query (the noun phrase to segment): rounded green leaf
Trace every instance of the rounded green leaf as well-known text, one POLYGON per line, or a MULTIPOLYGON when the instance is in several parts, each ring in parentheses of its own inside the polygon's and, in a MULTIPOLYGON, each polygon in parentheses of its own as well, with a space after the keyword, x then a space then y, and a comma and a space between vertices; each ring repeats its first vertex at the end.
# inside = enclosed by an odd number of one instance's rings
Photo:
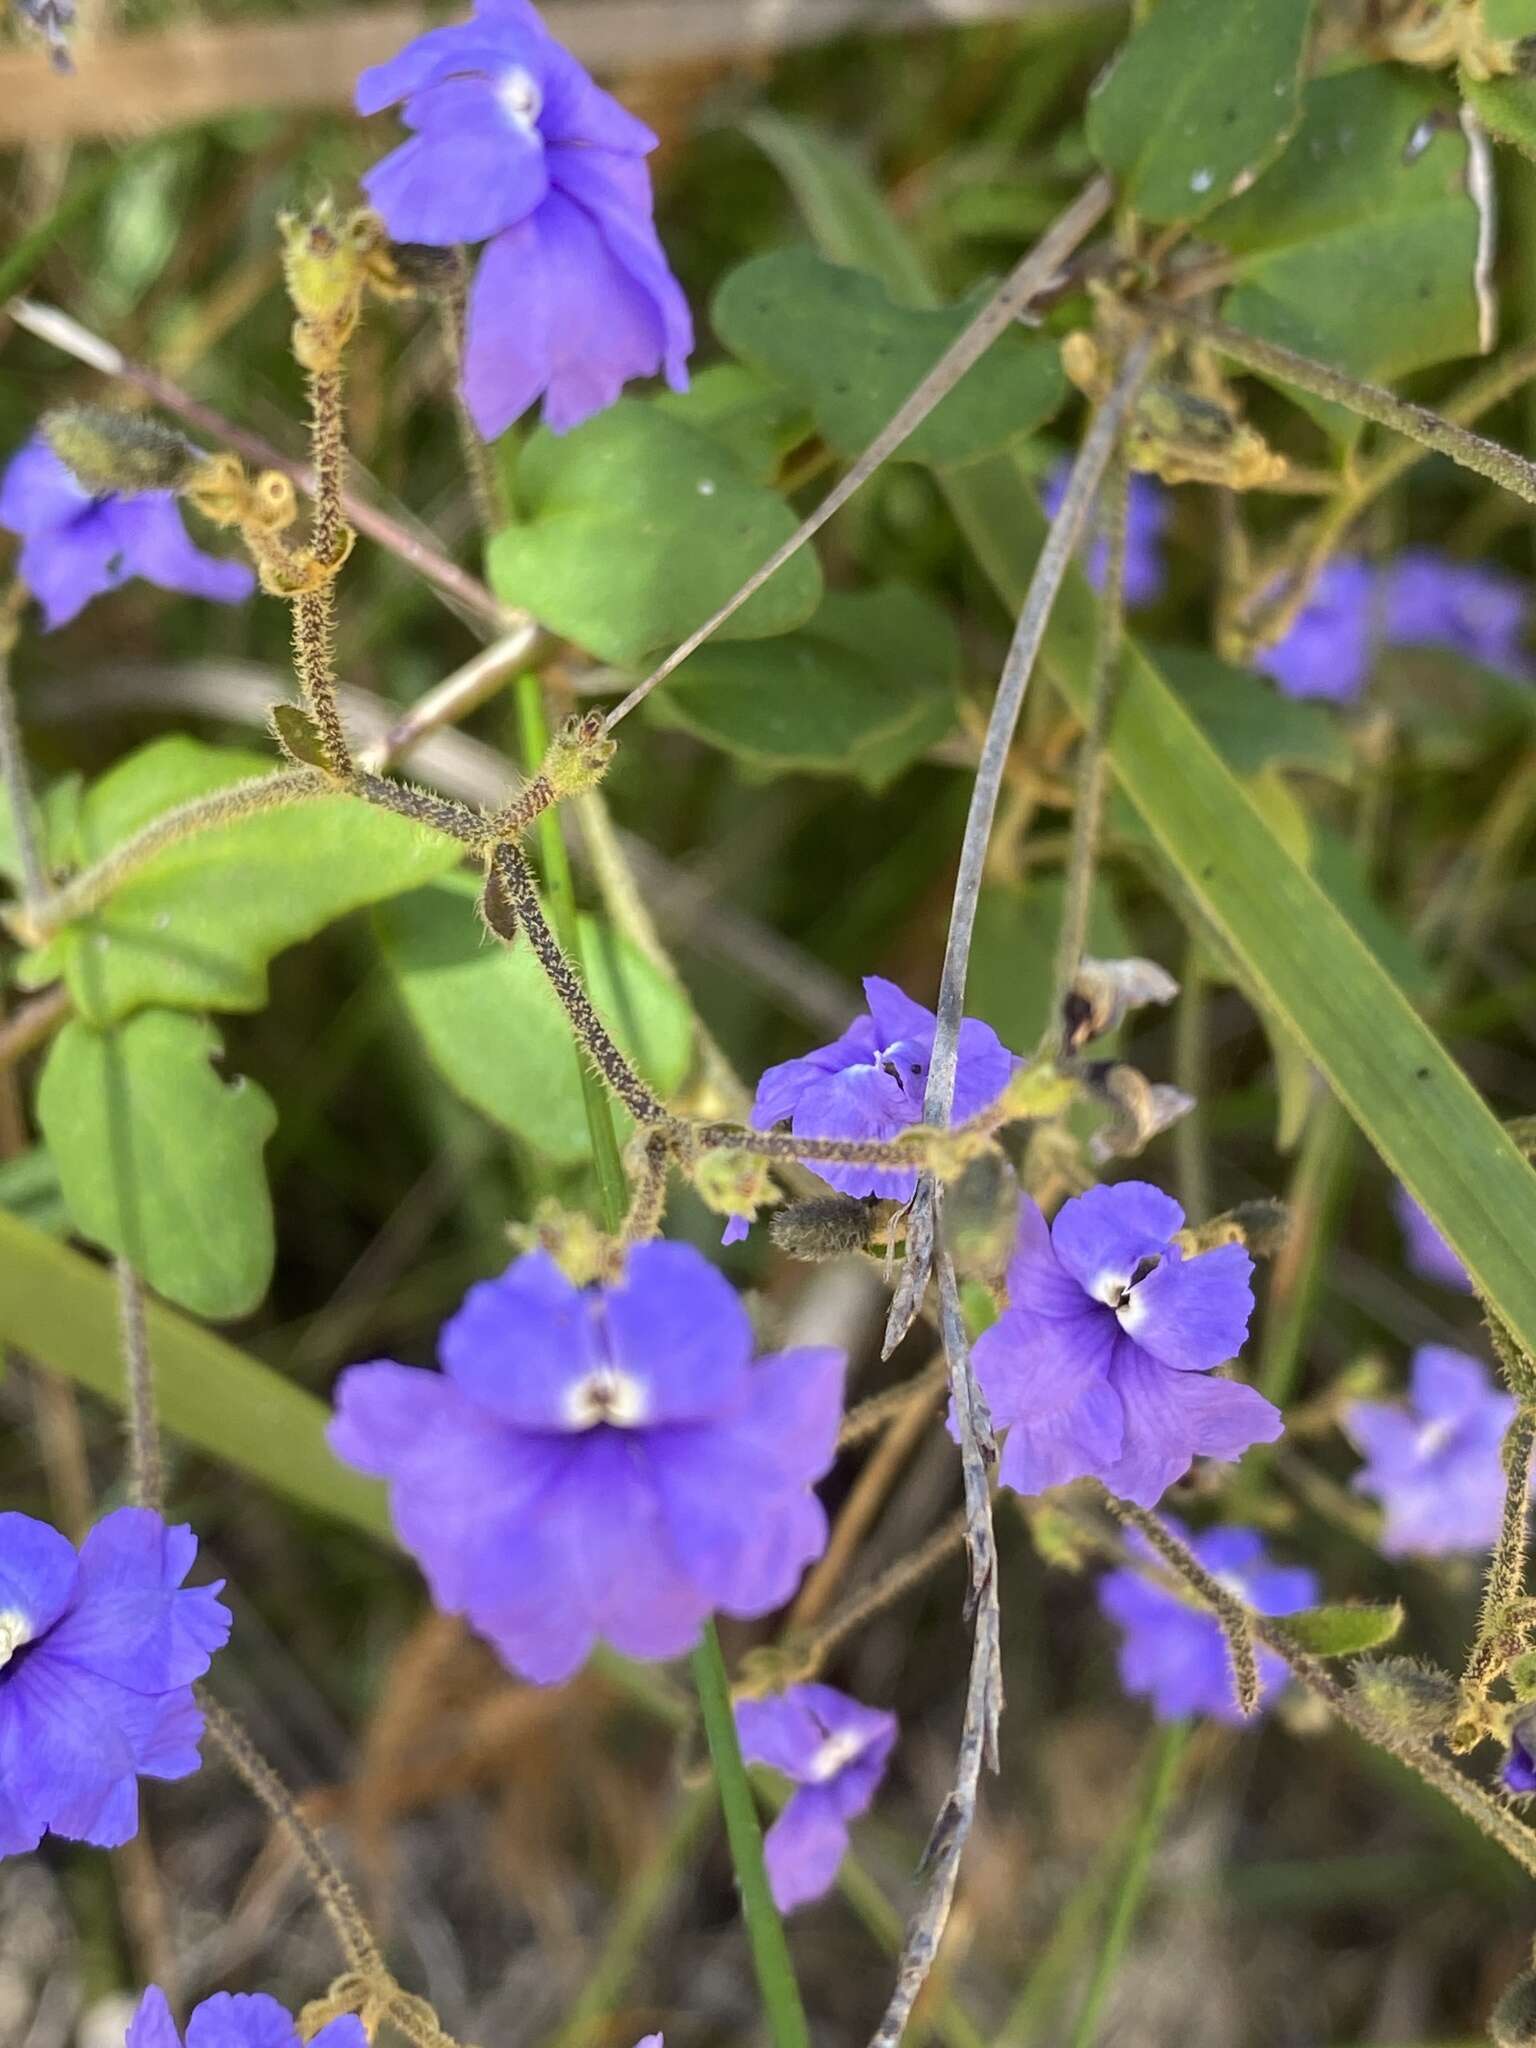
POLYGON ((277 1122, 274 1107, 264 1091, 245 1079, 223 1080, 213 1066, 223 1047, 210 1021, 165 1009, 147 1009, 103 1032, 75 1019, 55 1039, 43 1071, 37 1105, 42 1132, 58 1172, 64 1201, 79 1235, 129 1260, 149 1285, 169 1300, 211 1319, 238 1317, 255 1309, 267 1288, 274 1257, 273 1217, 261 1153, 277 1122))
MULTIPOLYGON (((533 613, 547 628, 607 661, 630 667, 681 640, 722 604, 796 528, 795 515, 775 493, 756 483, 724 444, 655 405, 627 398, 561 438, 541 429, 531 437, 517 464, 515 482, 522 520, 498 533, 488 549, 488 574, 498 598, 533 613)), ((812 551, 803 549, 720 629, 719 638, 752 639, 788 632, 812 615, 821 594, 821 572, 812 551)))
MULTIPOLYGON (((475 910, 478 886, 472 879, 454 877, 397 899, 378 913, 385 957, 427 1050, 451 1086, 474 1107, 558 1165, 578 1165, 591 1154, 578 1065, 580 1054, 565 1016, 528 944, 489 943, 475 910)), ((693 1020, 685 999, 637 950, 594 919, 582 919, 581 934, 589 991, 602 1019, 651 1084, 664 1096, 681 1085, 693 1058, 693 1020)))
MULTIPOLYGON (((458 861, 458 846, 406 820, 337 793, 201 830, 168 846, 132 872, 99 909, 72 926, 25 964, 23 979, 34 987, 63 974, 80 1016, 101 1029, 150 1004, 192 1010, 252 1011, 265 1005, 269 960, 350 911, 419 885, 458 861)), ((172 736, 133 752, 93 785, 82 799, 73 833, 76 863, 93 862, 174 807, 276 769, 272 757, 172 736)))
POLYGON ((1536 159, 1536 79, 1525 77, 1504 77, 1488 80, 1473 80, 1463 72, 1460 79, 1462 97, 1493 137, 1517 147, 1528 157, 1536 159))
POLYGON ((1195 221, 1247 184, 1279 153, 1298 120, 1301 71, 1311 13, 1311 0, 1160 0, 1095 87, 1088 102, 1087 129, 1090 147, 1106 168, 1117 175, 1126 202, 1147 220, 1163 223, 1195 221))
MULTIPOLYGON (((842 455, 856 456, 871 442, 974 315, 975 303, 939 311, 898 306, 878 279, 828 261, 809 248, 779 250, 746 262, 723 281, 712 308, 712 325, 733 354, 784 384, 812 410, 823 437, 842 455)), ((1067 389, 1056 346, 1047 338, 1015 332, 1004 335, 938 404, 892 458, 950 466, 996 450, 1037 428, 1061 404, 1067 389)))
POLYGON ((867 593, 830 593, 809 625, 771 642, 708 645, 690 658, 648 702, 653 720, 687 730, 762 770, 855 776, 871 788, 880 788, 953 728, 957 714, 958 638, 944 610, 913 589, 893 584, 867 593))

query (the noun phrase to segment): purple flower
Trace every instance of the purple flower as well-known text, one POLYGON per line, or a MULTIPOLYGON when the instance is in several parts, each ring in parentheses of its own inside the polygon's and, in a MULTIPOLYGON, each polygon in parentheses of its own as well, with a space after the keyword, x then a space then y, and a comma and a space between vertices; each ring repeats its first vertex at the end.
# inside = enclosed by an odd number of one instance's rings
MULTIPOLYGON (((285 2008, 268 1996, 220 1993, 198 2005, 192 2013, 185 2032, 185 2048, 301 2048, 296 2022, 285 2008)), ((144 1993, 127 2031, 123 2048, 184 2048, 163 1991, 153 1986, 144 1993)), ((367 2048, 367 2035, 359 2018, 349 2015, 330 2021, 310 2038, 310 2048, 367 2048)))
POLYGON ((401 102, 411 137, 363 178, 364 187, 395 240, 436 245, 487 242, 469 300, 464 375, 465 398, 482 433, 493 439, 542 395, 544 424, 562 433, 614 402, 626 380, 664 371, 673 389, 685 390, 693 333, 688 307, 655 234, 647 156, 657 136, 592 81, 578 61, 548 34, 527 0, 489 0, 468 23, 429 31, 359 78, 355 103, 367 115, 401 102))
POLYGON ((736 1721, 746 1762, 765 1764, 789 1778, 798 1787, 765 1837, 765 1855, 771 1890, 783 1912, 819 1897, 831 1887, 848 1845, 849 1821, 867 1811, 883 1778, 899 1728, 894 1714, 868 1707, 825 1684, 801 1684, 774 1698, 741 1701, 736 1708, 736 1721))
POLYGON ((1009 1431, 1000 1462, 1000 1481, 1027 1496, 1090 1475, 1121 1497, 1150 1508, 1200 1453, 1228 1461, 1282 1433, 1281 1413, 1250 1387, 1215 1376, 1212 1369, 1234 1357, 1245 1338, 1253 1304, 1250 1257, 1234 1245, 1186 1258, 1172 1239, 1185 1220, 1180 1205, 1148 1183, 1098 1186, 1064 1204, 1051 1227, 1028 1197, 1021 1202, 1018 1242, 1008 1273, 1008 1308, 975 1344, 975 1370, 995 1422, 1009 1431))
POLYGON ((1502 1770, 1502 1779, 1506 1789, 1519 1797, 1536 1792, 1536 1713, 1528 1708, 1514 1717, 1510 1733, 1510 1746, 1502 1770))
POLYGON ((1414 1353, 1408 1403, 1356 1402, 1346 1411, 1346 1428, 1368 1460, 1352 1481, 1353 1488, 1378 1500, 1386 1511, 1382 1548, 1388 1556, 1440 1556, 1491 1549, 1500 1528, 1506 1486, 1499 1450, 1518 1403, 1492 1384, 1489 1372, 1477 1359, 1447 1347, 1427 1346, 1414 1353))
POLYGON ((1497 568, 1452 561, 1427 548, 1405 549, 1384 571, 1385 639, 1394 645, 1444 647, 1493 668, 1517 674, 1529 674, 1530 662, 1523 643, 1529 608, 1528 590, 1519 579, 1497 568))
MULTIPOLYGON (((936 1023, 936 1016, 883 977, 869 976, 862 983, 869 1006, 832 1044, 768 1069, 759 1082, 752 1114, 753 1127, 765 1131, 787 1120, 795 1137, 886 1140, 920 1122, 936 1023)), ((961 1025, 952 1122, 963 1122, 998 1100, 1021 1061, 1005 1049, 990 1025, 968 1018, 961 1025)), ((916 1188, 916 1170, 817 1162, 808 1164, 834 1188, 845 1194, 908 1201, 916 1188)))
MULTIPOLYGON (((1169 506, 1166 492, 1149 476, 1133 473, 1128 484, 1124 588, 1126 604, 1134 609, 1157 601, 1166 585, 1166 569, 1161 546, 1168 522, 1169 506)), ((1084 566, 1089 582, 1096 591, 1103 588, 1108 572, 1108 540, 1100 533, 1089 542, 1084 566)), ((1042 504, 1048 517, 1054 518, 1064 498, 1072 464, 1068 458, 1055 467, 1043 487, 1042 504)))
POLYGON ((1288 695, 1299 698, 1323 698, 1341 702, 1353 700, 1365 686, 1371 664, 1376 573, 1363 561, 1343 557, 1330 563, 1322 572, 1313 591, 1283 639, 1255 656, 1255 666, 1273 677, 1288 695))
POLYGON ((67 624, 94 598, 138 577, 166 589, 230 604, 246 600, 255 588, 254 573, 245 563, 206 556, 188 537, 173 492, 92 495, 82 486, 40 434, 19 449, 0 480, 0 527, 23 538, 17 566, 21 580, 42 606, 47 631, 67 624))
POLYGON ((180 1590, 198 1549, 190 1528, 169 1528, 149 1510, 125 1507, 107 1516, 87 1536, 79 1552, 51 1526, 18 1512, 0 1513, 0 1855, 34 1850, 46 1832, 101 1846, 117 1846, 135 1836, 138 1825, 137 1776, 179 1779, 197 1771, 203 1722, 190 1690, 229 1635, 230 1613, 216 1598, 222 1584, 180 1590))
POLYGON ((384 1361, 344 1372, 329 1440, 343 1460, 390 1480, 393 1518, 402 1542, 421 1564, 438 1607, 467 1617, 517 1671, 540 1683, 574 1673, 599 1637, 633 1658, 664 1659, 689 1649, 712 1610, 753 1617, 780 1607, 826 1542, 826 1516, 811 1487, 834 1459, 845 1359, 836 1349, 800 1349, 752 1361, 752 1332, 744 1307, 721 1274, 692 1246, 651 1241, 631 1249, 619 1283, 580 1291, 543 1251, 521 1257, 498 1279, 476 1285, 440 1334, 441 1375, 384 1361))
POLYGON ((1407 1189, 1399 1183, 1395 1186, 1392 1199, 1393 1209, 1404 1235, 1406 1255, 1411 1268, 1422 1277, 1463 1292, 1472 1293, 1472 1284, 1463 1264, 1437 1227, 1407 1189))
MULTIPOLYGON (((1125 1690, 1148 1698, 1158 1719, 1175 1720, 1200 1712, 1234 1724, 1244 1720, 1235 1697, 1228 1650, 1220 1624, 1213 1613, 1172 1589, 1129 1568, 1105 1574, 1096 1588, 1101 1609, 1122 1631, 1117 1663, 1125 1690)), ((1166 1523, 1187 1541, 1198 1559, 1225 1587, 1263 1615, 1287 1615, 1316 1604, 1318 1581, 1308 1569, 1271 1566, 1256 1531, 1221 1526, 1192 1539, 1170 1515, 1166 1523)), ((1261 1694, 1283 1685, 1287 1672, 1283 1658, 1261 1647, 1258 1654, 1261 1694)), ((1143 1538, 1133 1535, 1130 1541, 1147 1557, 1155 1556, 1143 1538)))

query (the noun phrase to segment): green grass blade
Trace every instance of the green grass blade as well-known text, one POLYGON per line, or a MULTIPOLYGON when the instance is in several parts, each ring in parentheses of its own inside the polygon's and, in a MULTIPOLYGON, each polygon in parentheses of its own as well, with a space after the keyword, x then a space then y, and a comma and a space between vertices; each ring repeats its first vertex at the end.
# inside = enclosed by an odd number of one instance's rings
MULTIPOLYGON (((323 1440, 330 1411, 318 1398, 177 1311, 151 1300, 148 1325, 162 1424, 167 1431, 249 1475, 299 1506, 342 1520, 368 1536, 392 1541, 383 1487, 338 1463, 323 1440)), ((0 1348, 13 1348, 54 1373, 120 1407, 124 1399, 112 1275, 107 1268, 56 1242, 8 1212, 0 1211, 0 1348)))
MULTIPOLYGON (((1536 1352, 1536 1177, 1440 1042, 1347 920, 1280 841, 1145 652, 1130 645, 1109 750, 1111 769, 1202 911, 1229 946, 1254 996, 1289 1025, 1365 1135, 1431 1215, 1525 1351, 1536 1352)), ((889 232, 868 227, 873 188, 851 160, 802 128, 789 145, 778 135, 771 150, 828 253, 871 269, 896 290, 912 291, 911 254, 893 257, 889 232)), ((1000 455, 947 474, 943 485, 959 524, 1005 603, 1017 609, 1047 528, 1036 496, 1015 460, 1000 455)), ((1074 572, 1063 590, 1044 649, 1051 677, 1080 713, 1089 707, 1095 600, 1084 578, 1074 572)))

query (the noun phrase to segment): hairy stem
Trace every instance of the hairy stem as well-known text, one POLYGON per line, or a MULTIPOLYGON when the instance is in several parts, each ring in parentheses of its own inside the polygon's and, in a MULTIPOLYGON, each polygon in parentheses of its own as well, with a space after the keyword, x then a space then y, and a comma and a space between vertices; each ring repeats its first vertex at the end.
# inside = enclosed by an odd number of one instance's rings
POLYGON ((803 1635, 791 1634, 784 1647, 797 1682, 816 1678, 834 1651, 848 1638, 903 1597, 962 1548, 968 1533, 966 1512, 961 1509, 905 1557, 899 1559, 861 1591, 844 1602, 819 1627, 803 1635))
POLYGON ((120 1256, 113 1262, 117 1288, 119 1333, 125 1371, 129 1449, 127 1492, 130 1504, 159 1512, 163 1504, 163 1467, 158 1425, 153 1362, 148 1338, 143 1283, 128 1260, 120 1256))
POLYGON ((373 1978, 383 1973, 382 1954, 348 1882, 273 1767, 265 1760, 241 1722, 200 1686, 195 1689, 209 1735, 243 1782, 287 1835, 331 1925, 349 1969, 373 1978))
POLYGON ((1151 316, 1181 334, 1200 339, 1246 369, 1287 382, 1314 395, 1343 405, 1353 412, 1449 458, 1530 503, 1536 504, 1536 465, 1430 409, 1402 400, 1385 388, 1355 378, 1305 356, 1189 310, 1159 301, 1148 307, 1151 316))
POLYGON ((1522 1595, 1525 1585, 1529 1539, 1531 1466, 1536 1444, 1536 1409, 1522 1402, 1506 1434, 1501 1454, 1506 1480, 1506 1494, 1498 1540, 1487 1567, 1478 1629, 1462 1682, 1463 1698, 1470 1704, 1486 1700, 1489 1687, 1511 1657, 1523 1647, 1523 1631, 1510 1640, 1509 1608, 1522 1595))
POLYGON ((725 1668, 715 1625, 710 1619, 693 1658, 693 1671, 766 2019, 775 2048, 809 2048, 810 2038, 781 1917, 772 1896, 763 1857, 762 1831, 751 1786, 741 1754, 725 1668))
POLYGON ((41 830, 35 807, 10 678, 10 643, 15 629, 9 619, 0 617, 0 790, 9 812, 21 886, 21 902, 24 914, 30 916, 47 895, 48 875, 43 856, 41 830))
POLYGON ((1205 1567, 1188 1547, 1154 1514, 1105 1491, 1103 1495, 1111 1513, 1124 1524, 1139 1531, 1170 1570, 1208 1606, 1222 1627, 1231 1660, 1236 1701, 1245 1716, 1255 1711, 1259 1696, 1259 1677, 1254 1646, 1253 1618, 1242 1600, 1227 1590, 1205 1567))

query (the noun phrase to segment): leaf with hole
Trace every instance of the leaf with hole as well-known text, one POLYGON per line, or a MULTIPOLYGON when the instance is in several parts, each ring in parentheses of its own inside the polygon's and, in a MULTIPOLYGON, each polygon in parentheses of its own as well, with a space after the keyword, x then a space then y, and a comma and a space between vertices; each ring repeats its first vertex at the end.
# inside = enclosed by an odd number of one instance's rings
MULTIPOLYGON (((744 263, 724 280, 713 303, 712 324, 727 348, 762 373, 777 378, 810 408, 825 439, 841 456, 856 456, 875 438, 937 359, 970 321, 984 298, 941 312, 897 305, 879 280, 802 248, 776 251, 744 263)), ((1015 331, 1004 335, 940 402, 897 452, 897 459, 940 465, 963 463, 1033 432, 1062 404, 1068 388, 1054 341, 1015 331)))
POLYGON ((1101 163, 1116 176, 1126 203, 1150 222, 1173 223, 1196 221, 1254 178, 1284 147, 1299 118, 1300 82, 1312 9, 1310 0, 1160 0, 1091 91, 1087 113, 1088 142, 1101 163))
POLYGON ((274 1253, 273 1217, 261 1154, 277 1120, 270 1098, 251 1081, 222 1079, 214 1065, 221 1052, 219 1036, 209 1020, 166 1009, 146 1009, 102 1032, 79 1020, 69 1022, 49 1050, 38 1092, 38 1117, 73 1224, 84 1238, 128 1259, 150 1287, 174 1302, 212 1320, 240 1316, 258 1306, 270 1278, 274 1253))
POLYGON ((960 659, 958 639, 944 610, 916 590, 893 584, 872 592, 829 594, 807 626, 769 642, 708 645, 690 658, 647 704, 653 721, 687 730, 759 770, 852 776, 878 790, 955 727, 960 659))
MULTIPOLYGON (((530 610, 544 626, 609 662, 631 667, 681 640, 734 593, 744 579, 795 530, 796 515, 717 439, 653 404, 625 398, 561 438, 541 428, 531 436, 515 467, 519 520, 494 536, 487 554, 489 581, 502 602, 530 610)), ((720 639, 754 639, 788 632, 811 616, 821 595, 821 575, 813 552, 803 549, 720 630, 720 639)))

